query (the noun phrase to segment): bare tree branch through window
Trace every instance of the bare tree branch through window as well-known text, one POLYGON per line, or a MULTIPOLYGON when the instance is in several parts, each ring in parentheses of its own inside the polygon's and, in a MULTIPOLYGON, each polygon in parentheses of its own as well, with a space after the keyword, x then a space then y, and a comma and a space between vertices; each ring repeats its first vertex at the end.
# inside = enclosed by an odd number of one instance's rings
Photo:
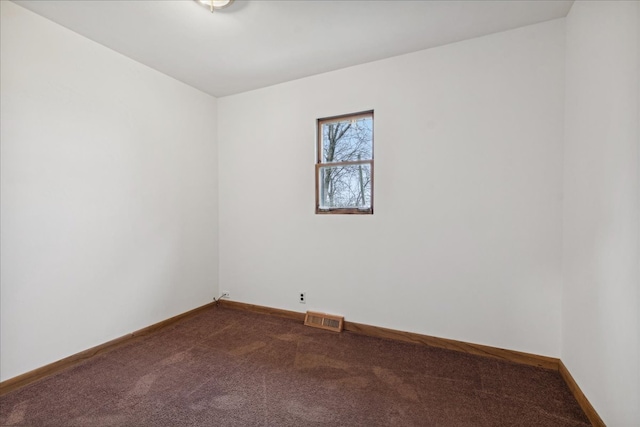
POLYGON ((369 214, 373 213, 373 111, 323 119, 318 120, 318 161, 316 165, 316 213, 362 213, 369 214))

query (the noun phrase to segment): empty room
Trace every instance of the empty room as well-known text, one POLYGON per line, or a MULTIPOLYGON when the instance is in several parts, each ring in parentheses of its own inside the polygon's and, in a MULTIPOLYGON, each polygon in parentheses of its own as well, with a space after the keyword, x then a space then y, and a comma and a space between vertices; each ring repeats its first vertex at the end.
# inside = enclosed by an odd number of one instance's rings
POLYGON ((640 426, 640 1, 176 0, 67 1, 1 0, 0 13, 0 426, 640 426))

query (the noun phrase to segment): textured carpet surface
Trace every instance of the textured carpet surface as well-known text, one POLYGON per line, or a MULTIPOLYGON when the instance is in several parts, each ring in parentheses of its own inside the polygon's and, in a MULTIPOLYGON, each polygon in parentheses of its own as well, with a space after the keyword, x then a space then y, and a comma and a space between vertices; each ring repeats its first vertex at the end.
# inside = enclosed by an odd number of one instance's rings
POLYGON ((151 335, 134 341, 0 398, 0 425, 55 426, 307 426, 322 425, 345 426, 588 426, 588 420, 557 372, 423 346, 361 336, 346 332, 340 334, 306 327, 295 321, 223 308, 212 308, 151 335))

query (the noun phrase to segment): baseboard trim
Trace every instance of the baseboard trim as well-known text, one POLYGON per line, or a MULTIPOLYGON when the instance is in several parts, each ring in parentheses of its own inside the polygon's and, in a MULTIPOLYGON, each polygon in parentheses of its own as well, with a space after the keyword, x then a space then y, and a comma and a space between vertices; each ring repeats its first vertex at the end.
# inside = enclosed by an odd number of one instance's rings
POLYGON ((215 302, 213 302, 175 316, 115 339, 72 355, 65 358, 12 378, 6 380, 0 383, 0 396, 58 372, 73 366, 83 361, 113 349, 140 337, 146 336, 170 325, 178 321, 197 314, 214 306, 215 302))
POLYGON ((606 425, 580 388, 571 374, 562 361, 559 361, 559 372, 585 414, 594 427, 606 427, 606 425))
MULTIPOLYGON (((493 347, 419 334, 352 322, 344 321, 344 330, 362 335, 420 344, 487 357, 558 371, 560 359, 493 347)), ((220 305, 234 309, 272 315, 296 320, 304 321, 305 314, 291 311, 243 303, 235 301, 221 300, 220 305)))
POLYGON ((550 357, 489 346, 465 342, 449 339, 396 330, 352 322, 345 321, 344 330, 356 333, 369 336, 419 344, 486 357, 553 370, 558 370, 559 363, 559 359, 550 357))
POLYGON ((305 318, 305 313, 286 310, 251 304, 234 301, 224 300, 225 299, 219 301, 220 306, 242 311, 252 312, 257 313, 270 315, 278 317, 282 317, 303 322, 305 318))

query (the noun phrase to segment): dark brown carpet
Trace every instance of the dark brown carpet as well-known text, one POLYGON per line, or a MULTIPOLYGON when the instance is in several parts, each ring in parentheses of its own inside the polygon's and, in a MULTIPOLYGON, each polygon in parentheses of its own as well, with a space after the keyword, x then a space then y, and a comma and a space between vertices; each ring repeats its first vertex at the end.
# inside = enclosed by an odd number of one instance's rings
POLYGON ((557 372, 423 346, 366 337, 346 332, 340 334, 306 327, 295 321, 219 307, 211 309, 16 391, 0 397, 0 425, 53 426, 284 426, 587 426, 588 421, 557 372))

